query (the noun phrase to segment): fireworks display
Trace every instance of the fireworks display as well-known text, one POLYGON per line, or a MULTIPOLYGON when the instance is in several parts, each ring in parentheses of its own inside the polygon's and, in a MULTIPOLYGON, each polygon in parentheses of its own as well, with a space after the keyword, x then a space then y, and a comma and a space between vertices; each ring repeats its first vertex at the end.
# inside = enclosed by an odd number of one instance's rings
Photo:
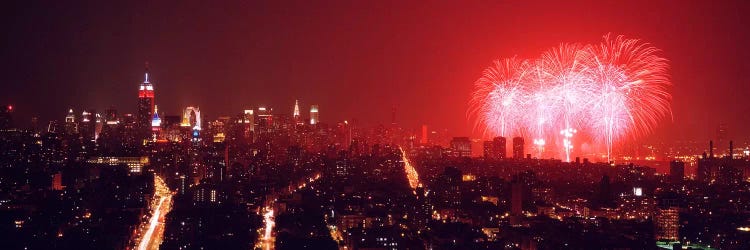
POLYGON ((477 119, 476 126, 488 135, 531 137, 540 156, 547 144, 559 145, 561 155, 568 161, 577 138, 578 143, 585 141, 605 148, 608 159, 611 155, 613 145, 627 139, 634 139, 650 133, 663 118, 671 115, 670 78, 668 74, 668 61, 658 55, 658 49, 637 39, 628 39, 622 36, 605 35, 601 44, 563 44, 544 53, 537 59, 527 60, 514 57, 495 61, 475 83, 475 89, 471 98, 469 114, 477 119))

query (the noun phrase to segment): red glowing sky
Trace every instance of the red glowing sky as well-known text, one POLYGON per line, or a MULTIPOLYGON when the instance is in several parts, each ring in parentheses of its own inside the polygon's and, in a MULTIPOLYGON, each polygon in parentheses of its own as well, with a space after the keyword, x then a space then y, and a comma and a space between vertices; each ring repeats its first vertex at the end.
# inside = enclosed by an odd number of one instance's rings
POLYGON ((705 140, 714 137, 717 124, 727 123, 730 137, 746 142, 750 135, 744 128, 750 123, 750 104, 744 98, 750 91, 748 83, 750 33, 747 28, 749 5, 740 3, 701 1, 694 2, 610 1, 599 3, 557 1, 541 2, 513 1, 282 1, 270 3, 203 3, 196 1, 169 2, 120 3, 94 2, 88 4, 61 2, 22 3, 0 10, 5 38, 0 50, 1 72, 3 79, 0 103, 12 103, 20 117, 38 115, 44 119, 62 118, 69 107, 102 109, 113 105, 123 112, 135 112, 137 83, 141 80, 144 61, 150 62, 160 110, 173 114, 186 105, 198 105, 209 117, 236 113, 252 105, 264 104, 289 114, 296 97, 302 105, 319 104, 323 121, 357 118, 368 123, 390 123, 391 106, 397 105, 397 122, 416 131, 422 123, 434 128, 447 128, 452 135, 471 135, 471 122, 465 116, 473 83, 492 60, 511 56, 534 57, 546 49, 562 42, 597 43, 602 35, 610 32, 640 38, 661 49, 672 65, 674 120, 666 122, 656 130, 654 138, 705 140))

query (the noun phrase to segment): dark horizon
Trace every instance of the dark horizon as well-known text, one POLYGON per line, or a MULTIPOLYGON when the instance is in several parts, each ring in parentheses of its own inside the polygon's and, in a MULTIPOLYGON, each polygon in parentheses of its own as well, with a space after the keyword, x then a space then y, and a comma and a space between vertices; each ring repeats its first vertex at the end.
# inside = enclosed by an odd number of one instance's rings
POLYGON ((750 33, 742 27, 750 20, 742 14, 750 10, 748 4, 737 2, 698 2, 687 5, 674 5, 669 2, 588 3, 444 2, 430 4, 393 2, 363 3, 337 2, 225 3, 206 5, 194 1, 185 3, 147 3, 135 4, 39 2, 31 3, 14 3, 3 11, 6 36, 0 67, 4 80, 0 103, 14 105, 18 125, 27 124, 32 114, 42 121, 64 118, 67 108, 103 110, 112 105, 122 113, 135 113, 137 86, 142 81, 144 62, 149 62, 159 110, 168 114, 179 114, 185 106, 198 106, 210 118, 238 113, 243 109, 264 104, 279 113, 291 113, 295 98, 300 100, 302 113, 306 114, 311 104, 319 105, 323 122, 357 119, 367 124, 390 123, 392 107, 396 105, 396 120, 406 129, 416 129, 424 123, 432 129, 447 128, 452 135, 480 136, 466 114, 473 83, 493 60, 514 56, 533 57, 548 48, 563 42, 598 42, 603 34, 612 33, 641 39, 662 50, 662 55, 671 61, 673 122, 667 119, 642 141, 707 140, 715 138, 718 124, 727 124, 729 138, 741 146, 749 140, 750 132, 741 129, 750 122, 750 103, 742 101, 743 93, 750 93, 747 80, 750 33))

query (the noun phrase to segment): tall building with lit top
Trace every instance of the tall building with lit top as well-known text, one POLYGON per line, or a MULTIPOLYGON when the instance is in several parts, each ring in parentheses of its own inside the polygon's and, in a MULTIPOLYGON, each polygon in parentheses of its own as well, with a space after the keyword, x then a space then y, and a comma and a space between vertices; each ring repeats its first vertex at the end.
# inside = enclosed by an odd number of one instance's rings
POLYGON ((158 108, 155 104, 154 107, 154 113, 151 122, 151 126, 152 136, 153 140, 157 140, 160 135, 161 129, 161 125, 162 121, 158 114, 158 108))
POLYGON ((191 131, 191 140, 194 142, 198 142, 200 139, 200 135, 202 128, 202 123, 200 109, 197 107, 190 106, 185 109, 180 126, 184 128, 189 128, 191 131))
POLYGON ((310 123, 311 125, 315 125, 319 123, 319 110, 318 105, 311 105, 310 112, 310 123))
POLYGON ((65 122, 68 123, 75 123, 75 117, 73 109, 69 109, 67 116, 66 114, 65 122))
POLYGON ((273 109, 271 108, 260 106, 262 107, 258 107, 255 113, 255 131, 260 135, 266 135, 272 133, 274 126, 274 122, 273 109))
POLYGON ((82 113, 78 128, 79 132, 81 136, 84 140, 89 141, 95 139, 96 135, 96 114, 95 110, 84 110, 82 113))
POLYGON ((150 135, 151 125, 154 113, 155 107, 155 101, 154 88, 149 79, 149 74, 148 63, 145 70, 144 81, 139 85, 138 100, 138 108, 136 116, 136 125, 139 131, 141 131, 143 139, 149 135, 150 135))
POLYGON ((243 132, 243 137, 247 139, 251 142, 254 141, 255 123, 254 110, 250 109, 243 111, 242 120, 241 120, 243 132))
POLYGON ((64 124, 66 134, 70 135, 78 133, 78 125, 75 121, 75 115, 73 109, 69 109, 69 111, 65 119, 65 126, 64 124))
POLYGON ((201 130, 202 123, 201 120, 201 113, 199 108, 190 106, 185 109, 185 110, 183 114, 182 121, 180 125, 183 127, 189 127, 193 129, 194 130, 201 130))
POLYGON ((293 117, 295 124, 301 124, 301 119, 299 105, 298 100, 295 100, 295 103, 293 111, 293 117))

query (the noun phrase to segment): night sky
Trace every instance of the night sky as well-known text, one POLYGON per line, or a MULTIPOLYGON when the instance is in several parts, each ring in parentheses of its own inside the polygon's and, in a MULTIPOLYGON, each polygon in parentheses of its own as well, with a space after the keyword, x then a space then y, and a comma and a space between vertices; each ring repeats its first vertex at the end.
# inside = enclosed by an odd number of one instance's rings
POLYGON ((33 114, 44 120, 64 118, 68 108, 96 108, 99 112, 112 105, 122 112, 135 113, 137 88, 143 77, 144 62, 149 61, 159 110, 173 115, 188 105, 198 106, 210 118, 238 113, 251 106, 268 105, 280 113, 291 113, 294 99, 299 99, 305 114, 311 104, 319 104, 323 122, 356 118, 365 123, 390 123, 392 105, 397 107, 397 122, 410 129, 426 123, 431 128, 448 128, 451 135, 477 135, 465 114, 473 83, 493 60, 515 55, 530 58, 562 42, 598 43, 605 33, 621 34, 644 40, 663 50, 663 56, 671 61, 673 81, 673 119, 666 119, 649 140, 706 139, 715 137, 718 124, 727 123, 730 138, 744 142, 750 138, 749 64, 750 52, 750 6, 739 1, 665 1, 661 3, 625 1, 606 1, 602 4, 512 1, 340 1, 284 1, 224 3, 220 1, 125 1, 116 5, 105 1, 79 2, 65 1, 3 3, 0 20, 5 37, 0 47, 1 103, 14 104, 19 125, 27 124, 33 114))

